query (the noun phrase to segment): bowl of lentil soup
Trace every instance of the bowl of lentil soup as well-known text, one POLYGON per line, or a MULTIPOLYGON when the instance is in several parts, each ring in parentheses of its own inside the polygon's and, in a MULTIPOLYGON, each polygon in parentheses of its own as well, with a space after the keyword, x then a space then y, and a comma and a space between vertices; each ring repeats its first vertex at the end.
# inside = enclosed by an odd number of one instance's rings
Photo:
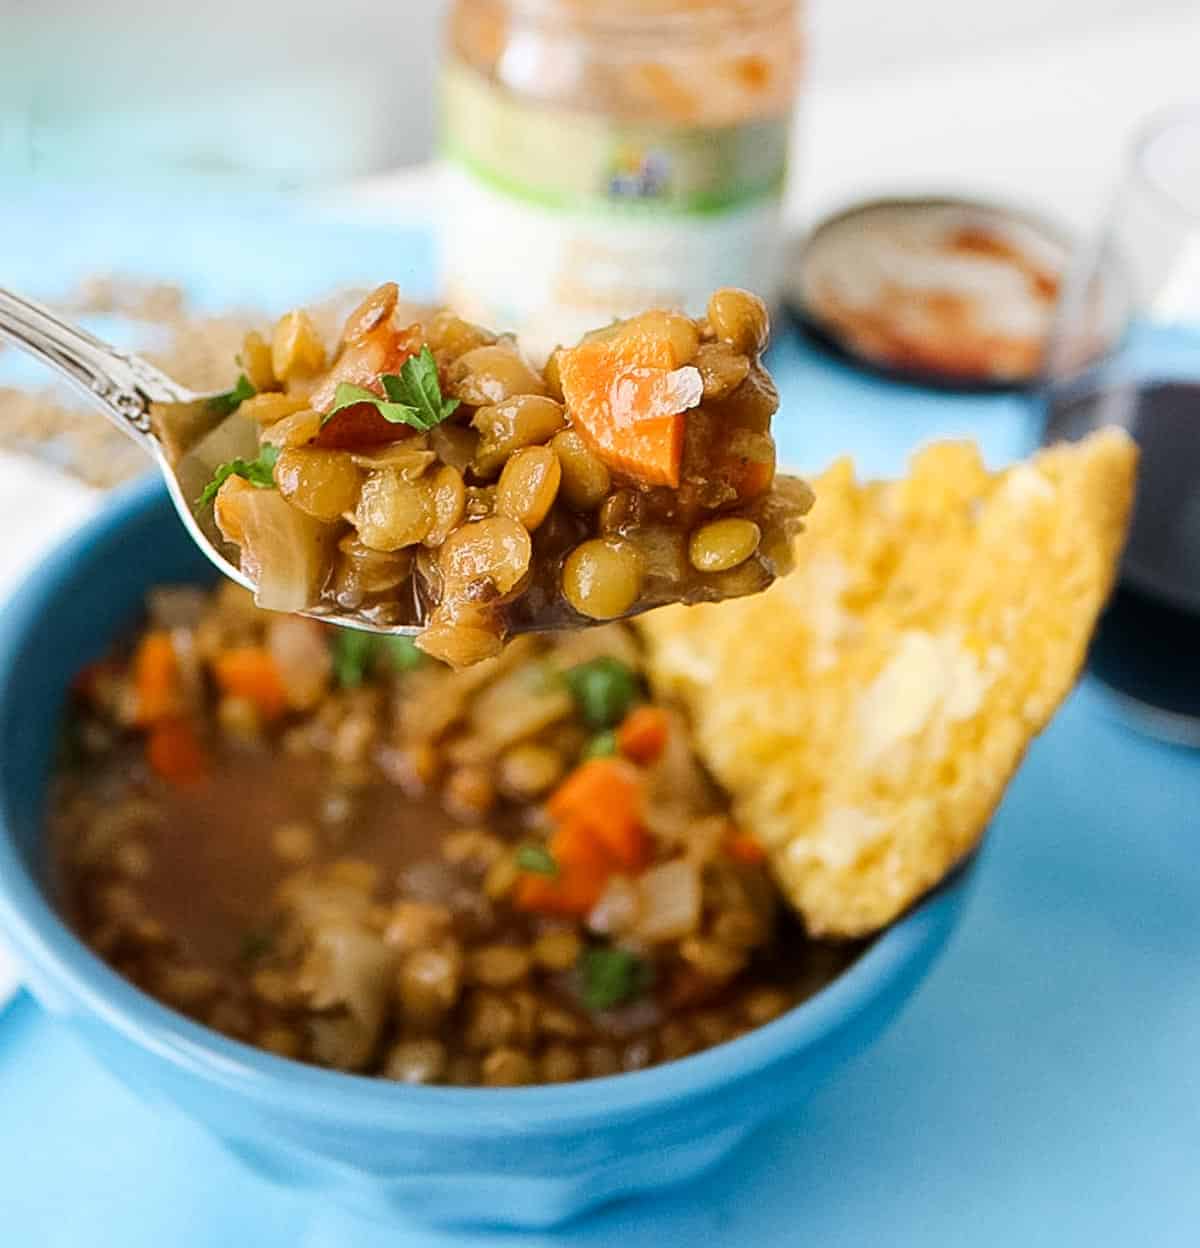
POLYGON ((428 661, 326 638, 294 670, 324 675, 306 710, 279 702, 251 655, 288 648, 258 613, 220 596, 157 485, 124 494, 41 568, 11 605, 0 631, 0 919, 41 1002, 75 1026, 98 1057, 133 1087, 177 1103, 262 1174, 294 1186, 320 1187, 377 1217, 400 1211, 434 1220, 550 1226, 602 1202, 688 1179, 718 1161, 760 1122, 791 1105, 879 1032, 916 986, 958 918, 968 875, 962 873, 867 947, 834 952, 810 945, 773 905, 752 847, 739 843, 715 791, 690 771, 686 727, 644 692, 631 633, 582 632, 569 644, 607 645, 591 655, 533 638, 504 671, 447 672, 428 661), (422 749, 387 720, 390 755, 361 745, 384 724, 383 706, 426 735, 452 705, 467 726, 434 762, 440 782, 421 781, 422 749), (86 707, 75 743, 91 756, 72 781, 54 783, 62 707, 86 707), (386 813, 408 814, 410 855, 389 859, 379 851, 386 813), (221 830, 262 826, 260 843, 238 846, 234 873, 221 866, 221 830), (707 827, 704 850, 668 852, 672 819, 707 827), (200 897, 223 869, 218 922, 183 931, 206 908, 200 897), (635 790, 662 809, 636 824, 612 820, 635 790), (48 826, 77 861, 73 885, 53 863, 48 826), (189 633, 204 694, 188 709, 187 643, 189 633), (196 714, 194 741, 178 729, 196 714), (362 803, 347 826, 344 801, 362 803))

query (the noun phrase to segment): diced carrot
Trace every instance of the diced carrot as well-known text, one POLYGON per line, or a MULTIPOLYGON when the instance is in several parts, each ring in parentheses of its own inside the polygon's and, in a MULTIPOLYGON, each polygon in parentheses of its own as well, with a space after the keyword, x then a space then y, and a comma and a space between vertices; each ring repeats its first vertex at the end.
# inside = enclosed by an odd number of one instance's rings
POLYGON ((650 851, 645 829, 639 820, 613 820, 597 821, 596 832, 624 869, 638 872, 649 864, 650 851))
POLYGON ((576 769, 548 799, 547 811, 557 824, 547 846, 559 870, 556 876, 524 873, 516 886, 515 903, 519 909, 540 913, 583 916, 597 903, 613 873, 643 868, 649 855, 646 834, 641 822, 641 788, 637 770, 627 761, 610 757, 589 760, 576 769))
POLYGON ((161 777, 173 784, 181 786, 193 784, 203 779, 208 769, 208 761, 204 750, 190 722, 181 716, 170 716, 157 720, 150 729, 146 741, 146 755, 151 768, 161 777))
POLYGON ((669 732, 669 716, 662 708, 646 705, 635 708, 626 716, 617 730, 617 743, 620 753, 635 762, 644 765, 654 762, 661 755, 666 744, 669 732))
POLYGON ((579 865, 561 864, 558 876, 550 876, 528 873, 522 875, 517 884, 514 898, 516 907, 522 911, 567 917, 580 917, 585 915, 595 906, 603 892, 608 876, 598 875, 579 865))
POLYGON ((760 842, 752 835, 732 827, 729 834, 725 839, 724 848, 727 855, 735 861, 743 865, 758 865, 766 861, 767 855, 760 842))
POLYGON ((566 866, 577 867, 599 877, 605 877, 613 871, 617 865, 604 843, 595 836, 593 829, 586 820, 571 818, 554 829, 549 839, 548 848, 551 855, 560 868, 566 866))
POLYGON ((679 409, 678 378, 669 341, 640 335, 610 341, 592 340, 558 354, 560 377, 569 418, 579 434, 608 466, 642 484, 678 487, 684 446, 685 414, 679 409))
MULTIPOLYGON (((569 828, 578 830, 575 835, 590 834, 621 869, 636 870, 644 866, 648 857, 648 843, 641 819, 642 793, 640 778, 635 767, 623 759, 608 757, 588 760, 574 770, 547 800, 547 812, 560 826, 560 831, 569 828)), ((551 852, 558 856, 554 838, 551 838, 551 852)))
POLYGON ((561 876, 553 877, 526 872, 518 879, 513 896, 513 902, 516 909, 529 913, 556 914, 564 915, 587 912, 582 910, 568 909, 561 888, 561 876))
POLYGON ((164 630, 146 632, 139 644, 133 658, 132 667, 137 721, 142 724, 152 724, 165 717, 178 714, 180 707, 180 681, 178 661, 169 633, 164 630))
POLYGON ((284 714, 288 707, 287 691, 274 658, 264 646, 245 646, 227 650, 217 655, 212 664, 213 672, 218 686, 223 693, 251 701, 264 719, 274 719, 284 714))
POLYGON ((553 876, 525 873, 517 883, 516 904, 519 909, 549 914, 582 916, 596 904, 617 864, 587 826, 578 822, 567 822, 556 828, 550 837, 548 848, 558 868, 558 874, 553 876))

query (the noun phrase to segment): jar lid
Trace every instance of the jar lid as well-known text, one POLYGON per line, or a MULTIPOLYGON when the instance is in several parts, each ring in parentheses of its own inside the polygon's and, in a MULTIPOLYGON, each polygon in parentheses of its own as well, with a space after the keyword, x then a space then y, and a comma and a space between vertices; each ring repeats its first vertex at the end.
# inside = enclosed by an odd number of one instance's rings
POLYGON ((829 218, 792 246, 785 271, 785 300, 807 330, 846 357, 890 376, 947 388, 1005 388, 1028 385, 1037 378, 1073 242, 1065 232, 1024 211, 959 198, 889 198, 864 202, 829 218))

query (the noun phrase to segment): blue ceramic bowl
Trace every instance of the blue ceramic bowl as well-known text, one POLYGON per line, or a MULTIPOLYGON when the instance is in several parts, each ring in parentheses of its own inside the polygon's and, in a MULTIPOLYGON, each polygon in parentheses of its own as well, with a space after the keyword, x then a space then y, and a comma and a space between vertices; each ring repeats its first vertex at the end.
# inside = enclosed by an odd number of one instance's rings
POLYGON ((971 868, 960 872, 880 938, 835 982, 787 1015, 731 1043, 655 1069, 577 1084, 508 1090, 411 1087, 332 1072, 284 1060, 227 1039, 162 1006, 111 971, 64 926, 45 897, 41 836, 46 790, 64 697, 73 674, 137 619, 144 592, 155 583, 210 580, 211 570, 180 526, 161 487, 151 481, 119 494, 89 525, 44 562, 0 618, 0 925, 24 966, 28 984, 43 1006, 75 1028, 99 1060, 141 1096, 180 1107, 256 1170, 278 1182, 314 1190, 373 1216, 410 1215, 437 1221, 549 1227, 604 1202, 691 1179, 722 1159, 764 1120, 798 1103, 841 1063, 867 1046, 892 1019, 925 975, 961 914, 971 868))

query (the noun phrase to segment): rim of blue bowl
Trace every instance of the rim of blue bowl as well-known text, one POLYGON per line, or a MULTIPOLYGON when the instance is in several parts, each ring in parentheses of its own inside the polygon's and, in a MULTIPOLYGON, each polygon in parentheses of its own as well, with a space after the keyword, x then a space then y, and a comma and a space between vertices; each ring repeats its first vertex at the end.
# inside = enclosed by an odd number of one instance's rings
MULTIPOLYGON (((8 824, 4 795, 0 792, 0 926, 19 954, 56 986, 134 1044, 195 1075, 254 1101, 381 1125, 424 1112, 437 1113, 437 1129, 476 1133, 485 1123, 543 1122, 548 1126, 653 1109, 668 1101, 687 1099, 742 1080, 842 1028, 925 956, 935 953, 951 929, 975 860, 968 860, 926 898, 872 941, 854 962, 826 986, 776 1020, 701 1053, 634 1072, 570 1083, 506 1089, 415 1086, 313 1066, 279 1057, 227 1037, 172 1010, 127 981, 90 950, 57 913, 17 853, 8 824)), ((11 674, 24 638, 39 625, 61 585, 90 561, 95 549, 151 508, 171 506, 156 476, 119 489, 92 519, 55 549, 18 587, 0 617, 0 724, 12 693, 11 674)))

